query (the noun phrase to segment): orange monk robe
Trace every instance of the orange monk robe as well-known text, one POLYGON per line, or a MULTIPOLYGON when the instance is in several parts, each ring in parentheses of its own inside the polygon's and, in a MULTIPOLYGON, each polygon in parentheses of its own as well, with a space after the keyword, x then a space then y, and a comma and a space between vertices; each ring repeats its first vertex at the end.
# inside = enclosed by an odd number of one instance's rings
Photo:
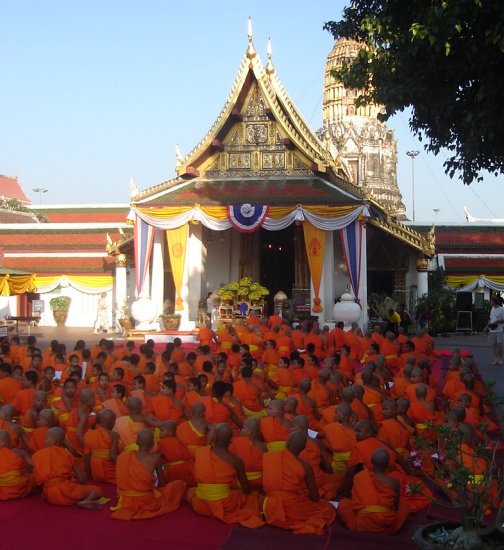
POLYGON ((239 369, 242 359, 242 355, 238 352, 232 352, 228 355, 227 360, 227 365, 231 370, 231 371, 236 373, 240 370, 239 369))
POLYGON ((248 333, 244 334, 241 340, 242 344, 248 344, 250 353, 254 359, 258 360, 262 357, 263 351, 263 342, 262 338, 253 332, 248 333))
POLYGON ((348 467, 348 462, 351 450, 356 442, 356 438, 354 430, 348 428, 337 422, 332 422, 324 427, 324 433, 326 437, 325 442, 326 447, 332 452, 332 470, 335 475, 336 485, 338 490, 343 485, 348 467))
POLYGON ((285 400, 287 396, 291 393, 296 384, 294 376, 292 372, 293 369, 289 367, 290 368, 278 368, 275 373, 273 373, 271 377, 273 381, 277 384, 278 388, 276 398, 279 399, 285 400))
MULTIPOLYGON (((178 363, 179 373, 182 376, 186 379, 187 379, 194 376, 193 368, 191 366, 188 362, 184 360, 178 363)), ((158 387, 155 393, 159 392, 159 385, 158 383, 158 387)))
POLYGON ((13 404, 14 407, 20 416, 24 416, 32 405, 34 396, 36 392, 36 388, 25 388, 18 391, 13 404))
POLYGON ((380 440, 374 437, 370 437, 356 443, 351 450, 348 466, 351 467, 361 464, 369 470, 372 470, 372 464, 371 460, 374 452, 379 449, 385 449, 389 453, 390 459, 388 475, 392 476, 399 480, 401 488, 401 498, 405 500, 413 513, 428 506, 432 500, 432 493, 419 478, 413 476, 407 475, 401 467, 396 461, 396 453, 380 440), (414 486, 419 487, 417 492, 410 489, 414 486))
POLYGON ((171 357, 175 362, 179 363, 185 361, 186 357, 186 355, 184 351, 181 347, 175 347, 172 351, 171 357))
POLYGON ((460 392, 465 393, 465 385, 461 382, 459 378, 446 379, 442 392, 444 396, 446 396, 449 401, 451 408, 456 404, 456 397, 460 392))
POLYGON ((304 399, 299 393, 294 393, 290 395, 295 397, 298 403, 297 410, 297 415, 303 415, 307 417, 309 428, 315 431, 320 431, 321 427, 320 421, 316 417, 312 407, 309 402, 304 399))
POLYGON ((31 453, 33 453, 45 447, 45 437, 47 432, 49 428, 46 426, 36 428, 31 432, 28 444, 29 449, 31 453))
POLYGON ((145 382, 145 391, 151 394, 152 395, 156 395, 159 393, 160 389, 160 385, 159 380, 155 374, 144 374, 145 382))
POLYGON ((329 524, 334 522, 337 513, 334 508, 326 499, 315 502, 309 498, 305 480, 306 472, 299 460, 288 449, 280 452, 269 452, 264 454, 263 461, 263 484, 266 495, 263 509, 266 520, 269 525, 291 530, 297 533, 316 534, 321 535, 329 524))
POLYGON ((62 447, 50 446, 37 451, 33 456, 35 480, 38 484, 43 486, 43 494, 46 500, 55 505, 68 506, 73 505, 85 499, 93 492, 99 495, 103 494, 101 490, 98 486, 87 484, 79 484, 74 478, 74 473, 73 469, 76 459, 72 456, 68 450, 62 447))
POLYGON ((384 356, 386 360, 388 366, 396 370, 398 359, 400 346, 396 342, 392 342, 385 338, 380 346, 380 354, 384 356))
POLYGON ((303 332, 299 330, 293 330, 291 336, 293 344, 295 350, 298 350, 305 349, 304 342, 305 336, 303 332))
POLYGON ((360 361, 363 354, 362 344, 359 338, 353 331, 348 331, 350 332, 345 333, 345 345, 350 346, 350 359, 353 360, 360 361))
POLYGON ((418 362, 418 357, 415 351, 399 354, 397 366, 399 371, 401 374, 404 368, 408 362, 410 356, 414 356, 415 360, 414 364, 416 365, 418 362))
POLYGON ((115 413, 117 418, 124 416, 128 416, 129 412, 126 406, 123 401, 117 398, 112 398, 104 401, 101 406, 102 409, 110 409, 115 413))
POLYGON ((147 427, 143 422, 133 421, 130 416, 123 416, 116 419, 114 430, 119 434, 119 440, 118 449, 123 452, 133 451, 139 449, 136 443, 136 439, 139 431, 147 427))
MULTIPOLYGON (((407 386, 405 391, 405 395, 411 402, 417 400, 415 391, 419 383, 412 383, 407 386)), ((426 383, 427 391, 426 401, 433 403, 436 397, 436 392, 429 386, 426 383)))
POLYGON ((25 497, 36 487, 34 476, 25 472, 25 461, 16 453, 5 446, 0 449, 0 501, 12 500, 25 497))
POLYGON ((316 484, 321 498, 331 500, 335 498, 337 491, 337 478, 333 473, 329 473, 323 470, 321 466, 322 459, 320 446, 312 438, 308 437, 305 449, 300 453, 299 458, 310 464, 313 470, 316 484))
POLYGON ((158 450, 162 455, 165 462, 165 476, 167 481, 183 480, 189 486, 195 486, 195 482, 193 474, 194 459, 189 452, 187 447, 175 436, 168 436, 160 439, 158 443, 158 450))
POLYGON ((334 422, 334 415, 337 404, 334 404, 324 409, 321 414, 321 418, 319 422, 319 424, 323 432, 324 427, 329 424, 333 422, 334 422))
POLYGON ((289 356, 292 349, 292 340, 289 336, 281 335, 277 337, 277 346, 278 352, 280 355, 289 356))
MULTIPOLYGON (((81 444, 77 436, 77 429, 79 422, 78 409, 74 408, 70 413, 67 423, 66 435, 67 439, 75 450, 82 456, 84 453, 84 448, 81 444)), ((87 432, 90 428, 90 427, 96 423, 96 414, 87 418, 83 428, 83 433, 87 432)))
POLYGON ((398 375, 394 377, 393 385, 390 391, 391 398, 397 399, 405 396, 406 389, 411 383, 411 381, 403 376, 402 376, 398 375))
POLYGON ((263 451, 252 444, 248 436, 237 436, 232 439, 229 449, 239 457, 243 461, 247 478, 248 479, 252 489, 260 491, 262 490, 262 467, 263 451))
POLYGON ((207 432, 202 433, 197 429, 191 420, 188 420, 181 423, 177 428, 176 434, 178 439, 187 447, 190 455, 194 458, 196 449, 205 446, 207 443, 207 432))
POLYGON ((208 355, 202 354, 197 356, 194 365, 198 373, 199 374, 203 373, 203 364, 207 361, 209 361, 213 363, 212 358, 208 355))
POLYGON ((15 379, 9 376, 0 379, 0 405, 9 404, 13 404, 19 391, 22 389, 22 385, 21 381, 15 379))
POLYGON ((348 380, 354 382, 354 377, 353 362, 348 355, 342 354, 340 357, 340 361, 338 367, 338 371, 348 380))
POLYGON ((172 420, 178 424, 185 419, 183 410, 177 406, 169 396, 159 394, 152 398, 151 404, 152 414, 160 421, 172 420))
POLYGON ((274 325, 281 326, 282 324, 282 317, 278 315, 270 315, 268 319, 269 326, 271 327, 276 326, 274 325))
POLYGON ((310 342, 315 345, 314 355, 321 359, 325 355, 324 350, 324 341, 322 337, 318 335, 313 334, 309 334, 304 338, 304 343, 305 349, 310 342))
POLYGON ((207 421, 214 425, 222 422, 226 422, 233 425, 230 409, 216 399, 210 396, 207 396, 200 399, 201 402, 204 403, 206 411, 205 418, 207 421))
POLYGON ((110 459, 110 452, 112 444, 112 439, 109 433, 101 426, 97 426, 95 429, 87 431, 84 435, 84 440, 85 444, 84 453, 90 455, 90 463, 91 477, 94 481, 98 481, 107 483, 116 484, 116 467, 115 462, 110 459))
POLYGON ((340 501, 338 510, 339 516, 350 530, 389 535, 395 534, 403 525, 409 515, 409 506, 400 498, 398 510, 394 510, 395 500, 395 494, 391 487, 378 481, 372 471, 364 470, 356 475, 353 480, 352 499, 345 498, 340 501))
POLYGON ((340 353, 343 346, 344 344, 345 346, 345 333, 343 330, 336 326, 331 332, 334 342, 334 349, 336 353, 340 353))
POLYGON ((136 452, 122 453, 117 459, 116 474, 119 499, 117 506, 112 508, 112 518, 120 520, 131 520, 152 518, 167 514, 178 509, 184 496, 186 484, 179 480, 172 482, 163 487, 157 488, 153 485, 157 482, 155 477, 136 456, 136 452))
POLYGON ((252 315, 252 314, 246 319, 246 323, 248 326, 255 325, 260 326, 261 322, 261 319, 255 315, 252 315))
POLYGON ((389 446, 393 447, 398 454, 404 457, 409 456, 408 445, 410 433, 396 418, 383 419, 379 428, 377 438, 389 444, 389 446))
POLYGON ((312 366, 313 368, 312 372, 311 372, 305 368, 292 368, 291 372, 295 382, 295 386, 298 386, 301 380, 306 379, 310 379, 318 377, 320 371, 316 367, 312 366))
POLYGON ((187 500, 192 509, 198 514, 218 519, 229 524, 238 523, 245 527, 255 528, 264 525, 261 516, 259 495, 255 491, 245 495, 241 490, 233 489, 237 481, 236 470, 214 453, 210 445, 197 450, 194 471, 197 487, 189 489, 187 493, 187 500))
POLYGON ((431 347, 428 341, 418 337, 414 337, 410 340, 415 344, 415 354, 429 361, 433 359, 431 347))
MULTIPOLYGON (((417 399, 415 399, 410 402, 410 407, 408 411, 409 415, 414 421, 418 432, 423 431, 428 429, 427 423, 431 423, 434 425, 441 425, 444 421, 444 414, 440 411, 435 411, 430 409, 417 399)), ((434 432, 431 437, 437 438, 437 434, 434 432)))
POLYGON ((209 346, 211 349, 214 343, 214 339, 213 341, 215 335, 213 331, 207 327, 203 326, 204 327, 200 327, 198 335, 196 337, 199 342, 201 346, 209 346))
POLYGON ((312 380, 312 388, 308 394, 311 398, 315 400, 318 409, 321 411, 332 404, 332 400, 331 395, 328 389, 318 380, 312 380))
POLYGON ((278 363, 280 356, 277 350, 273 348, 266 348, 262 355, 262 361, 265 367, 266 368, 275 366, 276 367, 278 363))
POLYGON ((364 394, 362 399, 365 405, 367 405, 373 412, 376 421, 379 423, 383 420, 382 409, 383 395, 379 390, 372 387, 368 385, 364 385, 364 394))
POLYGON ((245 382, 242 378, 233 383, 233 394, 241 403, 245 410, 244 411, 247 416, 247 410, 252 414, 248 414, 248 416, 253 416, 253 414, 264 410, 259 401, 259 388, 254 384, 245 382))
POLYGON ((260 420, 260 427, 261 433, 269 451, 276 450, 280 450, 284 449, 288 438, 290 434, 290 429, 282 424, 273 417, 265 417, 260 420))

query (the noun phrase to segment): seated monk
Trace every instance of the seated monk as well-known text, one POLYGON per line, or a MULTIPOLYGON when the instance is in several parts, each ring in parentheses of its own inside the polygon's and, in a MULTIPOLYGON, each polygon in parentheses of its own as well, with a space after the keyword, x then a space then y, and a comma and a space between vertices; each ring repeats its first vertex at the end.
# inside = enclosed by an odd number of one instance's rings
POLYGON ((33 453, 41 449, 45 446, 45 436, 48 430, 56 425, 56 418, 53 409, 43 409, 39 414, 36 428, 33 431, 29 440, 28 446, 31 453, 33 453))
MULTIPOLYGON (((414 397, 411 401, 410 405, 409 414, 414 421, 418 432, 423 432, 428 430, 428 424, 439 425, 443 423, 442 412, 434 410, 434 403, 428 400, 428 387, 424 384, 417 384, 415 390, 414 397)), ((432 433, 433 438, 437 436, 432 433)))
POLYGON ((84 435, 84 461, 86 470, 94 481, 116 484, 116 478, 115 471, 118 452, 119 434, 113 430, 116 420, 116 415, 111 409, 103 409, 98 416, 98 423, 95 429, 87 431, 84 435))
POLYGON ((352 499, 345 498, 340 501, 338 511, 340 517, 347 527, 352 530, 378 534, 393 535, 400 529, 408 517, 409 513, 409 507, 400 497, 400 485, 398 480, 386 474, 389 465, 390 455, 386 449, 378 449, 372 455, 371 459, 372 469, 364 469, 353 478, 352 499))
POLYGON ((315 400, 317 407, 320 412, 327 407, 336 403, 336 396, 332 389, 328 385, 331 375, 331 371, 325 368, 320 371, 318 380, 313 380, 311 392, 309 396, 315 400))
POLYGON ((363 420, 358 422, 355 429, 357 442, 352 449, 348 463, 349 468, 347 476, 347 482, 349 487, 358 466, 365 466, 368 470, 372 468, 371 458, 374 451, 378 449, 386 449, 390 455, 390 461, 388 471, 391 475, 399 480, 401 487, 401 497, 405 499, 412 511, 417 511, 429 505, 432 499, 432 495, 430 491, 420 479, 406 474, 402 466, 407 469, 407 463, 391 448, 385 443, 374 436, 375 432, 372 423, 368 420, 363 420), (418 491, 411 491, 412 486, 418 487, 418 491))
POLYGON ((263 482, 266 498, 263 509, 266 522, 270 525, 291 530, 296 533, 321 534, 335 520, 336 512, 333 506, 326 500, 321 500, 315 481, 313 471, 310 465, 299 458, 300 453, 305 449, 307 437, 305 433, 296 430, 289 436, 286 448, 279 452, 266 452, 263 458, 263 482))
POLYGON ((76 460, 68 450, 63 447, 65 439, 65 431, 59 427, 54 427, 48 430, 45 440, 45 447, 35 453, 33 457, 35 479, 37 483, 43 486, 43 497, 53 504, 63 506, 77 505, 84 508, 101 508, 100 499, 102 495, 101 489, 97 486, 84 483, 84 474, 76 467, 76 460))
POLYGON ((384 419, 381 424, 378 431, 377 438, 385 442, 399 454, 405 458, 409 455, 408 446, 410 431, 405 428, 404 425, 397 420, 397 402, 393 399, 388 399, 383 402, 382 409, 384 419))
POLYGON ((229 450, 230 443, 232 436, 232 429, 228 424, 220 423, 215 428, 215 437, 212 445, 197 449, 194 471, 197 487, 189 489, 187 493, 187 500, 192 509, 198 514, 218 519, 228 524, 237 523, 245 527, 254 528, 264 525, 260 512, 260 498, 258 494, 251 491, 250 485, 246 476, 244 464, 240 458, 229 450), (232 489, 238 480, 241 489, 232 489))
POLYGON ((290 434, 291 426, 289 422, 285 417, 284 403, 280 400, 271 400, 268 406, 268 416, 260 420, 260 427, 263 438, 269 451, 281 450, 285 448, 286 442, 290 434))
POLYGON ((188 420, 181 423, 177 428, 177 437, 187 448, 192 457, 194 458, 196 449, 204 446, 209 443, 210 434, 212 433, 213 427, 205 418, 206 412, 204 403, 196 402, 192 408, 191 418, 188 420))
POLYGON ((246 477, 249 481, 250 485, 253 490, 262 490, 262 462, 263 454, 268 450, 265 444, 260 438, 260 425, 258 420, 254 418, 249 418, 244 423, 240 436, 233 438, 230 445, 230 451, 237 455, 244 463, 246 477))
POLYGON ((35 482, 34 477, 30 473, 33 464, 30 456, 26 451, 22 451, 18 449, 14 450, 10 449, 10 436, 8 432, 4 430, 0 430, 0 501, 12 500, 25 497, 35 488, 35 482))
POLYGON ((117 459, 116 468, 116 475, 119 499, 117 506, 112 508, 112 518, 122 520, 147 519, 167 514, 179 508, 184 495, 186 484, 179 480, 166 484, 163 476, 161 454, 151 452, 154 444, 154 436, 148 429, 141 429, 137 436, 136 443, 138 450, 121 454, 117 459), (155 487, 156 479, 158 483, 155 487))
POLYGON ((158 443, 158 449, 162 456, 165 476, 166 481, 182 480, 189 486, 196 486, 193 474, 194 460, 187 448, 177 437, 177 426, 175 422, 170 420, 162 423, 160 427, 160 439, 158 443))
POLYGON ((8 432, 10 436, 10 444, 12 448, 28 448, 28 439, 22 427, 15 421, 15 408, 11 405, 5 405, 0 408, 0 430, 4 430, 8 432))
POLYGON ((348 461, 350 456, 350 452, 356 442, 355 432, 351 423, 352 411, 348 403, 344 402, 337 405, 333 417, 333 422, 324 427, 324 433, 325 435, 324 444, 328 451, 332 453, 332 471, 335 476, 336 488, 338 489, 343 486, 348 467, 348 461))
POLYGON ((298 414, 302 414, 308 418, 309 426, 312 430, 317 431, 321 429, 320 421, 321 415, 316 404, 315 400, 308 396, 311 391, 312 385, 310 378, 305 378, 299 381, 298 392, 295 396, 298 402, 298 414))
POLYGON ((312 468, 315 480, 320 496, 325 499, 331 500, 335 498, 337 491, 337 482, 336 478, 332 472, 331 460, 328 453, 318 439, 313 438, 308 436, 308 419, 303 415, 298 415, 293 420, 292 431, 299 431, 307 435, 306 446, 300 453, 299 458, 309 464, 312 468))
POLYGON ((234 395, 241 403, 243 411, 247 417, 253 417, 259 419, 267 415, 266 411, 265 411, 261 388, 254 382, 252 367, 247 365, 241 368, 241 378, 233 383, 233 391, 234 395))
POLYGON ((122 452, 127 452, 137 450, 136 443, 136 439, 139 432, 148 426, 147 421, 151 422, 148 415, 142 415, 142 403, 139 398, 134 397, 127 400, 127 406, 129 414, 128 416, 122 416, 116 419, 114 430, 119 434, 119 450, 122 452))

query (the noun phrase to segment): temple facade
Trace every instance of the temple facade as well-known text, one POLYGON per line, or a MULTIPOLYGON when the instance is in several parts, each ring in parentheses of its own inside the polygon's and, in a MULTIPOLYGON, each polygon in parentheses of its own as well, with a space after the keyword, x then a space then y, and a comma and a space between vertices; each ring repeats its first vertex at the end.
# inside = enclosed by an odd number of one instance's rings
POLYGON ((391 211, 401 220, 406 219, 405 208, 397 182, 397 144, 393 132, 382 122, 377 119, 382 110, 382 106, 374 104, 363 106, 356 106, 355 101, 359 94, 357 90, 345 88, 342 82, 336 80, 332 75, 332 71, 352 62, 361 47, 357 42, 346 39, 338 39, 327 59, 325 71, 323 99, 323 128, 321 132, 333 155, 338 155, 346 167, 352 182, 361 189, 391 211))
MULTIPOLYGON (((308 309, 323 322, 332 322, 334 300, 349 291, 362 308, 360 323, 365 326, 368 320, 368 293, 395 295, 410 308, 427 289, 427 265, 434 251, 434 241, 401 224, 397 210, 387 207, 359 181, 354 181, 348 160, 333 143, 330 148, 310 127, 294 105, 279 79, 269 49, 267 65, 263 66, 249 34, 248 46, 226 102, 212 127, 187 156, 177 154, 177 177, 133 195, 128 219, 134 226, 135 238, 108 248, 112 256, 123 258, 126 266, 136 265, 136 294, 145 302, 151 301, 158 316, 167 297, 176 306, 186 328, 197 320, 199 300, 229 283, 247 277, 269 288, 271 298, 280 290, 290 298, 307 294, 308 309)), ((364 120, 383 134, 383 127, 370 115, 364 120)), ((115 294, 124 295, 129 291, 117 286, 115 294)), ((397 192, 387 202, 397 204, 397 192)), ((364 173, 371 174, 369 161, 364 173)), ((391 133, 388 140, 395 146, 391 133)))

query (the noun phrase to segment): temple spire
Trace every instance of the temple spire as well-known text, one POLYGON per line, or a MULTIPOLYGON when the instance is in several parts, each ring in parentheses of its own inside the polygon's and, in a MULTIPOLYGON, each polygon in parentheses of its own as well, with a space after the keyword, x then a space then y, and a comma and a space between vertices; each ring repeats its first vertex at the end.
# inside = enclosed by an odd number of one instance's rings
POLYGON ((248 46, 246 54, 249 59, 253 59, 256 55, 256 53, 252 40, 252 20, 249 16, 247 30, 248 42, 248 46))
POLYGON ((175 145, 176 163, 176 169, 180 168, 182 166, 184 158, 182 154, 178 144, 175 145))
POLYGON ((268 39, 267 49, 267 53, 268 61, 265 69, 267 74, 269 75, 273 74, 275 70, 272 61, 272 47, 271 38, 268 39))

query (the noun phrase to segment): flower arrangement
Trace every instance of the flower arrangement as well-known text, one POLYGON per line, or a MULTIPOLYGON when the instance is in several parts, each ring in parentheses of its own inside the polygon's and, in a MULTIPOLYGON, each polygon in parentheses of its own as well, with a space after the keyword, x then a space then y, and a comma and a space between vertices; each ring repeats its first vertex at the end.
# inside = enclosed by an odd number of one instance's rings
POLYGON ((239 298, 245 298, 251 301, 258 301, 263 300, 265 296, 269 295, 269 290, 265 287, 256 282, 252 282, 251 277, 244 277, 236 282, 232 282, 220 288, 217 293, 221 300, 222 301, 233 301, 239 298))
POLYGON ((71 297, 65 296, 58 296, 50 299, 49 303, 51 310, 56 311, 68 311, 72 300, 71 297))

